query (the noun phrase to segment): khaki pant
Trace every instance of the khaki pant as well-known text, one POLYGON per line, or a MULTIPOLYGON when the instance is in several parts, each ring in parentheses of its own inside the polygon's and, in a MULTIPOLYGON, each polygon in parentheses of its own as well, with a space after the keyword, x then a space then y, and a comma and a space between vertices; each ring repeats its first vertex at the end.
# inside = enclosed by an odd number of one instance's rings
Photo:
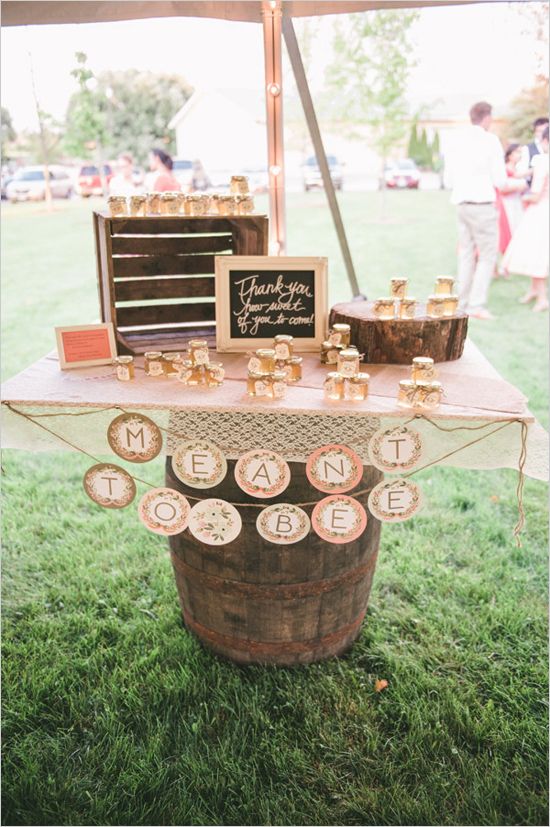
POLYGON ((498 213, 494 204, 469 204, 463 203, 458 205, 458 240, 459 244, 458 261, 458 288, 460 308, 467 310, 475 310, 486 306, 489 287, 496 265, 498 250, 498 213))

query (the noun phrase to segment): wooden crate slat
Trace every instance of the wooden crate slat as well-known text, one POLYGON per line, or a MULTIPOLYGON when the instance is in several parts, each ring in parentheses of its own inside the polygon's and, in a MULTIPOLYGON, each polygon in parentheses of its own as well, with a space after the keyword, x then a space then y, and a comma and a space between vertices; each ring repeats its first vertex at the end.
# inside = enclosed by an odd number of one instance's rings
POLYGON ((117 322, 119 327, 129 327, 143 325, 158 325, 171 323, 215 321, 215 302, 207 302, 180 304, 163 304, 123 307, 117 307, 117 322))
POLYGON ((199 278, 176 278, 139 279, 124 281, 115 281, 114 285, 115 297, 115 302, 144 299, 143 300, 174 298, 201 297, 212 297, 215 293, 215 280, 212 275, 199 278))
POLYGON ((191 256, 142 256, 118 258, 113 258, 113 269, 115 278, 148 278, 152 276, 179 275, 212 275, 215 271, 214 255, 195 255, 191 256))
POLYGON ((151 255, 203 253, 212 253, 232 250, 233 236, 227 234, 216 236, 197 236, 193 237, 173 236, 112 236, 112 251, 114 256, 123 254, 138 255, 151 255))
MULTIPOLYGON (((149 235, 153 234, 157 235, 165 233, 171 234, 175 233, 190 234, 232 233, 238 218, 209 216, 205 217, 183 217, 143 217, 131 218, 123 217, 111 219, 113 236, 123 234, 149 235)), ((261 216, 256 216, 252 218, 262 218, 267 219, 261 216)))

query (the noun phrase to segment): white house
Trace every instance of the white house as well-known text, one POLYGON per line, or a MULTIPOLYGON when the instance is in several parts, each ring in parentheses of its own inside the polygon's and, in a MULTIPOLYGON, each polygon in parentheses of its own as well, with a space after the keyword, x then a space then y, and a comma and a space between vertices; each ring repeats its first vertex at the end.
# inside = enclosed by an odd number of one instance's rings
POLYGON ((169 123, 169 128, 176 131, 177 157, 193 160, 200 159, 209 175, 222 170, 235 172, 267 168, 267 148, 264 93, 260 86, 257 93, 253 90, 210 90, 196 91, 169 123))

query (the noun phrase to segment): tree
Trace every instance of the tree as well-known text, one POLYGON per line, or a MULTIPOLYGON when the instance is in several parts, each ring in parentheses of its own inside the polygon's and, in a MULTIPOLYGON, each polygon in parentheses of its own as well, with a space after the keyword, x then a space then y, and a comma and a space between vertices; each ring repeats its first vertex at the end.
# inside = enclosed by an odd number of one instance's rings
POLYGON ((170 153, 175 150, 174 136, 168 131, 168 123, 192 94, 192 89, 181 76, 130 70, 100 73, 95 80, 95 88, 89 89, 90 74, 85 62, 77 55, 80 65, 73 73, 79 82, 79 89, 70 99, 67 114, 68 149, 81 157, 89 157, 89 141, 100 141, 105 153, 111 158, 124 151, 131 152, 139 163, 144 163, 151 146, 162 144, 170 153))
POLYGON ((2 160, 3 161, 7 159, 7 144, 14 141, 16 137, 16 133, 14 129, 9 111, 4 107, 0 107, 0 125, 1 147, 0 152, 2 160))
POLYGON ((418 154, 419 142, 416 122, 413 122, 411 129, 408 145, 407 153, 408 157, 412 159, 416 162, 418 162, 418 154))
POLYGON ((329 69, 329 83, 337 93, 341 108, 348 120, 369 125, 373 143, 381 158, 382 170, 391 150, 404 139, 407 129, 407 104, 405 96, 409 72, 414 63, 409 35, 410 28, 419 14, 415 11, 391 10, 385 9, 350 15, 346 21, 338 21, 334 43, 335 58, 329 69))
POLYGON ((506 138, 523 143, 527 143, 532 140, 533 132, 533 122, 536 118, 548 115, 549 101, 549 77, 539 76, 536 83, 533 87, 524 90, 512 100, 509 116, 509 123, 506 132, 506 138))

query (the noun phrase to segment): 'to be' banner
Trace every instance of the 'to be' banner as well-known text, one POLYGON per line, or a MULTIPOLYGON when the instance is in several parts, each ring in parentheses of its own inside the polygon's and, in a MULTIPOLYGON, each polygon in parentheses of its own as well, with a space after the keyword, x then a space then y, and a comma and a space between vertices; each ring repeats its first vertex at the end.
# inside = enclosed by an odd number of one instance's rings
POLYGON ((158 455, 162 447, 162 435, 157 425, 149 418, 140 414, 126 413, 117 417, 110 423, 107 434, 109 444, 114 453, 123 459, 138 463, 148 462, 158 455))

